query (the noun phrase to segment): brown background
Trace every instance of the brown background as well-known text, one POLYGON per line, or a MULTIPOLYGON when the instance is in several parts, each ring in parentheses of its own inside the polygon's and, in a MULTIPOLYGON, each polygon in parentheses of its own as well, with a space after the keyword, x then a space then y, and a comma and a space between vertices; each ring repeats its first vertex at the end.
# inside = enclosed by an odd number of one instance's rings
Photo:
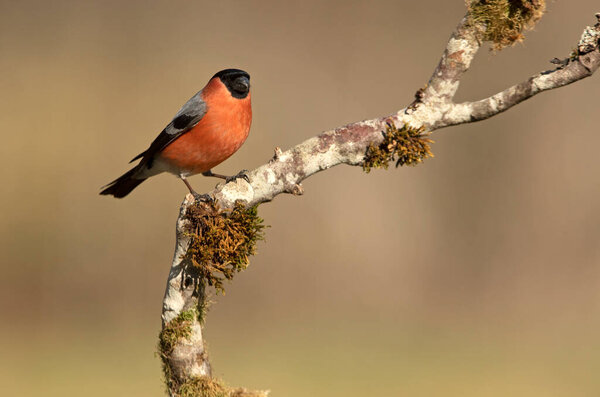
MULTIPOLYGON (((174 246, 174 223, 186 187, 172 176, 158 176, 121 201, 98 196, 99 187, 126 171, 128 159, 144 149, 184 102, 225 66, 243 68, 252 74, 254 119, 251 134, 243 149, 215 171, 230 174, 265 163, 276 145, 286 149, 321 131, 354 121, 386 115, 408 104, 416 90, 427 82, 449 35, 465 10, 462 1, 130 1, 0 1, 0 96, 1 166, 0 395, 161 396, 160 363, 154 355, 163 291, 174 246)), ((488 121, 435 132, 434 158, 415 168, 363 173, 359 168, 339 167, 306 180, 303 198, 285 196, 261 207, 260 212, 271 227, 250 268, 227 287, 227 296, 219 296, 208 317, 207 336, 215 372, 234 385, 271 389, 274 396, 587 396, 600 394, 600 201, 598 111, 598 76, 542 95, 488 121)), ((524 44, 495 55, 483 49, 465 78, 458 96, 462 100, 483 98, 550 66, 548 59, 567 56, 599 8, 597 0, 551 2, 547 15, 524 44)), ((208 191, 216 181, 198 176, 190 181, 200 191, 208 191)))

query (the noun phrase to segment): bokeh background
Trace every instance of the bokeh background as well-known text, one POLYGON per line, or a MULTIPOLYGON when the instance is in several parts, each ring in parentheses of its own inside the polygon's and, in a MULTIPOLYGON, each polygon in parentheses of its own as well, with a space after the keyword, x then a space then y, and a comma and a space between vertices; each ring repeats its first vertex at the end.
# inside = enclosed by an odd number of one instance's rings
MULTIPOLYGON (((174 247, 174 225, 186 188, 168 174, 155 178, 121 201, 97 195, 100 187, 128 169, 127 161, 145 148, 173 115, 216 71, 228 67, 244 68, 252 74, 254 120, 250 137, 240 151, 215 171, 228 174, 266 162, 277 145, 286 149, 324 130, 358 120, 390 114, 411 102, 415 91, 427 82, 450 33, 466 10, 461 0, 399 1, 18 1, 1 0, 0 5, 0 101, 1 161, 0 394, 24 396, 163 396, 160 365, 155 352, 164 287, 174 247)), ((306 180, 304 197, 281 196, 259 209, 270 228, 248 270, 238 275, 224 296, 217 296, 208 317, 206 335, 215 373, 230 384, 272 390, 272 396, 596 396, 600 394, 600 204, 598 107, 599 76, 541 95, 487 121, 435 132, 434 158, 417 167, 366 173, 355 167, 337 167, 306 180)), ((551 1, 547 14, 523 44, 496 54, 482 49, 462 83, 457 99, 478 100, 551 66, 547 60, 568 55, 599 9, 597 0, 551 1)), ((210 191, 216 180, 197 176, 190 181, 200 191, 210 191)))

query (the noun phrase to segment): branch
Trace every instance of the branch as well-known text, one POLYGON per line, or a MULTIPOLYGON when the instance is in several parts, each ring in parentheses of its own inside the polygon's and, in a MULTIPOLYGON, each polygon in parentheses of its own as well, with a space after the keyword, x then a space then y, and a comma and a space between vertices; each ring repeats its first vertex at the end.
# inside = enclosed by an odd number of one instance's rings
POLYGON ((210 193, 225 207, 231 208, 236 200, 242 200, 251 206, 269 201, 281 193, 302 194, 300 182, 313 174, 340 164, 361 165, 368 147, 371 143, 378 145, 383 141, 382 131, 386 129, 386 124, 407 125, 417 128, 423 127, 430 132, 446 127, 482 120, 500 113, 541 92, 567 85, 592 75, 600 65, 600 52, 598 42, 600 35, 600 14, 596 14, 599 21, 595 26, 586 27, 576 53, 567 64, 538 74, 525 81, 481 101, 455 104, 450 101, 458 87, 459 79, 467 69, 480 46, 471 30, 465 26, 466 18, 462 20, 448 42, 442 58, 421 98, 410 106, 388 116, 354 123, 325 132, 302 143, 283 153, 277 150, 272 160, 249 173, 250 183, 238 178, 237 183, 222 185, 210 193))
MULTIPOLYGON (((417 102, 423 102, 428 103, 437 102, 451 102, 458 89, 461 77, 469 68, 472 61, 480 47, 480 43, 477 37, 476 31, 469 26, 469 19, 467 14, 461 21, 451 36, 440 61, 437 67, 431 77, 427 86, 423 89, 421 97, 417 92, 417 102)), ((413 102, 413 106, 417 103, 413 102)))
MULTIPOLYGON (((454 105, 438 126, 438 128, 483 120, 505 111, 514 106, 544 91, 562 87, 592 75, 600 66, 600 52, 598 48, 598 39, 600 35, 600 22, 595 26, 586 28, 583 34, 578 47, 573 56, 562 61, 557 59, 554 63, 564 64, 553 70, 542 72, 531 77, 527 80, 508 88, 501 92, 479 101, 473 102, 466 102, 454 105), (595 47, 589 44, 595 40, 595 47)), ((600 20, 600 13, 595 15, 600 20)))
MULTIPOLYGON (((277 148, 272 160, 248 173, 249 183, 241 178, 231 183, 220 185, 210 193, 224 211, 231 210, 238 200, 251 207, 272 200, 278 195, 284 193, 299 195, 304 191, 300 182, 314 174, 340 164, 363 165, 369 145, 380 145, 384 140, 383 131, 389 128, 388 124, 432 131, 445 127, 482 120, 500 113, 541 92, 566 85, 592 75, 600 65, 600 14, 595 14, 599 21, 595 26, 587 27, 575 53, 554 70, 540 73, 523 82, 483 100, 458 104, 452 102, 460 81, 480 47, 478 28, 468 23, 468 17, 463 18, 449 40, 441 59, 426 88, 418 91, 416 100, 409 106, 389 116, 354 123, 322 133, 284 152, 277 148)), ((227 396, 265 396, 268 392, 250 392, 243 389, 230 389, 211 378, 211 371, 202 338, 202 326, 206 296, 206 283, 192 264, 186 258, 190 240, 184 215, 195 199, 189 194, 182 204, 177 224, 177 239, 175 253, 165 293, 162 318, 163 324, 159 348, 165 371, 166 381, 170 395, 213 395, 216 391, 227 396)))

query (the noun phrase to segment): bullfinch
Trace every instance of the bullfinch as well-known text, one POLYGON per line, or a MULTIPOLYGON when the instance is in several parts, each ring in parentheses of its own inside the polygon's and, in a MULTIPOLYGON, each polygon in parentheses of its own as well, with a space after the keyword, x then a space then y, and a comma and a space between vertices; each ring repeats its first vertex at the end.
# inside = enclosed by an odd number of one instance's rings
POLYGON ((165 172, 169 172, 181 178, 195 198, 202 200, 211 199, 206 195, 197 194, 186 179, 188 176, 200 173, 206 176, 218 177, 229 182, 238 178, 247 178, 244 170, 233 177, 212 173, 212 168, 224 161, 237 151, 245 141, 249 133, 252 117, 250 87, 250 77, 247 72, 237 69, 225 69, 215 74, 203 88, 184 104, 171 121, 144 152, 133 158, 130 162, 141 159, 135 167, 104 187, 100 194, 123 198, 149 177, 165 172))

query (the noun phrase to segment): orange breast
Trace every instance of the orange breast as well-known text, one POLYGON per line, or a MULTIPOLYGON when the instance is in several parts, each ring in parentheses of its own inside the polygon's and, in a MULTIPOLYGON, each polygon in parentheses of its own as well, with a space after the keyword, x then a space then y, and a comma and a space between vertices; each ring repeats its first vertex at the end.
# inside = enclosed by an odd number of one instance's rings
POLYGON ((207 112, 197 125, 170 144, 159 155, 172 166, 189 175, 206 172, 228 158, 239 149, 246 139, 249 133, 252 116, 250 92, 245 99, 233 98, 223 83, 218 78, 210 81, 203 90, 203 98, 207 105, 207 112))

